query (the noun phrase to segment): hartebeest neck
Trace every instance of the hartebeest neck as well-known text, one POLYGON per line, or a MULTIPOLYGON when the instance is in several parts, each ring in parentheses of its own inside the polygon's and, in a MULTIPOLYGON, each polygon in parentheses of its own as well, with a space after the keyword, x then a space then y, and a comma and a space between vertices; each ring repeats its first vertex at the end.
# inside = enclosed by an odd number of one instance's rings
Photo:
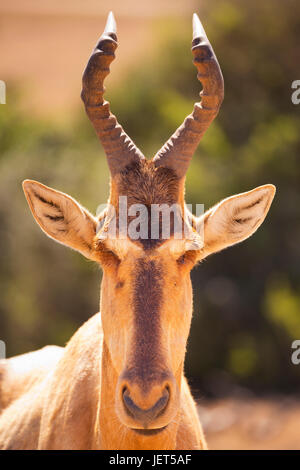
POLYGON ((178 426, 178 419, 174 420, 165 430, 157 433, 154 430, 153 435, 142 435, 128 428, 121 423, 115 412, 115 393, 118 377, 112 363, 108 349, 105 343, 105 339, 103 339, 101 382, 101 395, 98 419, 99 423, 98 429, 100 429, 100 448, 103 449, 133 450, 137 449, 162 450, 168 450, 176 448, 176 437, 178 426))

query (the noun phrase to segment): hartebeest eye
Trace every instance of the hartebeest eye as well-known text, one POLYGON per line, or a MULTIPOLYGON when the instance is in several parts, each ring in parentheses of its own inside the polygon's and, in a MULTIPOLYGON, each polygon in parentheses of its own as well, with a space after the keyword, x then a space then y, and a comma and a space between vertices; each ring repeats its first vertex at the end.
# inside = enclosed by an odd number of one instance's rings
POLYGON ((186 266, 192 268, 196 261, 196 259, 197 255, 196 250, 190 250, 188 251, 187 251, 177 259, 177 264, 180 266, 186 266))
POLYGON ((107 248, 103 242, 104 241, 97 240, 95 243, 95 247, 96 251, 98 254, 99 261, 102 266, 110 267, 116 267, 119 265, 120 261, 119 257, 111 250, 107 248))
POLYGON ((109 250, 104 250, 106 251, 102 251, 100 255, 100 262, 102 266, 111 267, 117 268, 120 263, 120 260, 116 254, 113 251, 109 250))
POLYGON ((185 264, 186 259, 185 258, 185 254, 184 254, 178 258, 177 261, 178 264, 181 265, 185 264))
POLYGON ((117 288, 115 289, 121 289, 124 285, 124 281, 118 281, 115 287, 117 288))

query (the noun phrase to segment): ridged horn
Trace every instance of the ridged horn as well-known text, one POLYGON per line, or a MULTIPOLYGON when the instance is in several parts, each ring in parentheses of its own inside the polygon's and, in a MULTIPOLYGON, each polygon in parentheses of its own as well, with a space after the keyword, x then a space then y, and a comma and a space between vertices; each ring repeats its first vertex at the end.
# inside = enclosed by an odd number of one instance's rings
POLYGON ((198 71, 197 77, 204 89, 200 92, 201 102, 195 104, 193 112, 187 118, 155 156, 153 160, 156 166, 162 166, 168 168, 173 169, 179 178, 184 177, 186 173, 191 159, 203 135, 217 115, 224 97, 224 85, 222 73, 216 57, 198 16, 194 13, 193 18, 193 31, 192 52, 194 57, 193 61, 198 71))
POLYGON ((106 153, 108 163, 112 176, 122 171, 128 164, 145 158, 127 134, 126 134, 114 115, 110 111, 109 102, 105 101, 103 97, 105 89, 103 84, 104 80, 110 71, 110 64, 114 59, 117 46, 116 22, 113 14, 111 11, 108 16, 106 25, 104 31, 91 55, 83 75, 81 96, 88 116, 93 125, 106 153))

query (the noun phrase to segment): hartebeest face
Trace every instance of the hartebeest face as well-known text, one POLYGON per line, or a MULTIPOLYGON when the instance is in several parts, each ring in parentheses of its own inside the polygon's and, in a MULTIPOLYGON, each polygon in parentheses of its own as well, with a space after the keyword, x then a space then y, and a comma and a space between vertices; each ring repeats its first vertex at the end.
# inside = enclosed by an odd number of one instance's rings
MULTIPOLYGON (((129 214, 134 205, 142 206, 146 212, 146 223, 149 228, 149 236, 145 238, 104 238, 105 222, 97 234, 94 246, 100 263, 103 268, 103 275, 101 295, 101 307, 104 336, 118 379, 115 395, 116 411, 123 424, 133 428, 160 428, 166 426, 178 411, 180 398, 180 383, 192 311, 192 291, 189 273, 197 259, 197 251, 193 249, 199 236, 196 232, 191 238, 174 239, 174 227, 170 218, 160 222, 159 237, 151 237, 150 229, 154 221, 151 215, 151 207, 164 205, 182 208, 183 194, 180 180, 173 171, 155 167, 154 163, 143 160, 136 164, 128 165, 125 171, 113 179, 112 183, 110 203, 116 207, 119 196, 126 198, 129 214), (171 224, 170 238, 164 239, 161 234, 162 222, 171 224)), ((117 210, 116 218, 118 227, 121 215, 117 210)), ((128 216, 126 223, 130 224, 132 216, 128 216)))
POLYGON ((103 100, 103 81, 108 72, 117 44, 114 18, 110 13, 106 28, 88 63, 83 79, 82 97, 88 114, 106 151, 111 175, 111 188, 108 208, 97 219, 69 196, 28 179, 22 184, 34 217, 45 233, 55 240, 72 248, 100 264, 103 270, 101 294, 101 312, 105 345, 111 360, 116 388, 110 392, 115 395, 115 410, 120 421, 130 429, 161 429, 166 427, 179 412, 182 372, 192 313, 192 294, 190 271, 196 263, 211 254, 242 241, 252 235, 264 220, 275 193, 274 185, 265 185, 248 192, 229 197, 197 218, 185 209, 184 196, 185 175, 191 158, 199 141, 218 111, 223 98, 223 79, 218 63, 197 16, 194 17, 194 32, 193 47, 194 61, 204 88, 201 104, 196 103, 193 112, 152 160, 146 160, 123 130, 109 110, 109 104, 103 100), (185 229, 179 233, 174 217, 169 217, 169 237, 164 235, 162 218, 158 217, 158 226, 154 236, 151 230, 154 217, 152 209, 162 206, 178 208, 177 215, 185 229), (137 237, 127 228, 134 219, 132 208, 137 206, 145 209, 143 217, 135 224, 137 237), (126 200, 126 231, 121 231, 125 221, 119 205, 120 197, 126 200), (142 235, 138 229, 143 221, 148 229, 142 235))
POLYGON ((101 294, 101 307, 104 336, 118 380, 115 395, 116 411, 122 423, 131 428, 160 428, 167 425, 178 411, 180 396, 180 389, 183 364, 192 311, 192 291, 189 273, 193 265, 192 258, 182 261, 182 255, 173 251, 171 240, 159 247, 147 250, 128 241, 120 259, 116 259, 108 266, 103 265, 103 276, 101 294))

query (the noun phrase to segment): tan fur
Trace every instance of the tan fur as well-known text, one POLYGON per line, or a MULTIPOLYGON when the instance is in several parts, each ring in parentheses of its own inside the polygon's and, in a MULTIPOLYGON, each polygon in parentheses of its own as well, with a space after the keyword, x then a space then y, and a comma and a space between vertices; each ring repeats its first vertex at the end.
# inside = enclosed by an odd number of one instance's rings
POLYGON ((263 221, 270 207, 275 191, 274 185, 264 185, 249 192, 227 198, 197 219, 185 209, 184 194, 185 174, 193 154, 202 136, 218 113, 224 94, 223 77, 216 58, 198 16, 194 14, 192 51, 199 78, 202 83, 201 103, 196 103, 193 111, 152 160, 147 160, 120 126, 103 97, 104 89, 103 82, 108 73, 117 46, 116 23, 110 12, 104 32, 90 58, 83 76, 82 98, 88 115, 104 147, 111 174, 109 205, 97 219, 69 196, 34 181, 26 180, 23 184, 25 195, 35 220, 49 237, 77 251, 101 265, 103 272, 100 306, 101 313, 94 316, 78 330, 64 349, 52 347, 0 362, 0 449, 205 449, 206 445, 194 402, 184 375, 183 367, 192 314, 192 291, 190 272, 198 261, 215 252, 244 240, 254 233, 263 221), (124 237, 124 220, 119 205, 119 197, 125 198, 128 211, 125 216, 126 225, 146 226, 143 233, 126 231, 124 237), (163 205, 169 212, 169 234, 165 236, 164 215, 157 209, 163 205), (143 206, 141 219, 135 220, 137 205, 143 206), (152 222, 157 223, 156 232, 152 237, 152 222), (111 229, 116 227, 116 236, 111 236, 111 229))
POLYGON ((45 377, 55 366, 60 357, 63 353, 63 348, 55 346, 46 346, 40 350, 21 355, 7 360, 0 361, 0 412, 14 401, 34 387, 38 383, 42 381, 45 377))
MULTIPOLYGON (((190 271, 197 261, 212 252, 241 241, 251 235, 263 221, 270 206, 275 190, 272 185, 266 185, 249 192, 226 199, 205 214, 202 219, 194 220, 194 225, 204 222, 204 247, 198 250, 187 250, 187 240, 161 240, 159 244, 145 247, 139 240, 121 239, 102 239, 96 232, 96 219, 69 197, 36 182, 25 181, 24 190, 35 218, 49 236, 77 250, 101 264, 103 271, 101 294, 101 313, 94 316, 77 331, 65 348, 50 347, 0 362, 0 449, 206 449, 206 444, 193 400, 183 372, 183 365, 192 312, 192 294, 190 271), (152 407, 168 389, 168 407, 145 424, 136 416, 129 415, 123 402, 124 389, 142 413, 152 407)), ((177 202, 183 201, 183 186, 178 185, 172 197, 177 194, 177 202)), ((155 201, 155 172, 149 171, 153 181, 150 199, 155 201)), ((112 182, 112 193, 120 187, 120 180, 112 182)), ((173 180, 170 191, 174 191, 173 180)), ((121 191, 126 194, 126 187, 121 191)))
MULTIPOLYGON (((103 82, 108 73, 117 45, 115 17, 110 12, 105 30, 91 56, 84 73, 82 97, 88 114, 104 147, 111 174, 110 205, 97 219, 71 197, 34 181, 26 180, 23 184, 25 195, 35 220, 49 237, 78 251, 88 258, 100 264, 103 270, 100 306, 101 313, 94 316, 78 330, 64 349, 52 347, 0 362, 0 449, 166 449, 206 449, 206 444, 193 399, 184 375, 183 367, 192 314, 192 291, 190 272, 197 262, 210 254, 242 241, 254 233, 266 216, 275 193, 274 185, 266 185, 226 199, 197 219, 185 209, 184 194, 185 175, 192 156, 203 134, 217 114, 224 96, 223 77, 216 58, 198 17, 194 14, 192 52, 202 85, 201 102, 195 104, 194 110, 152 160, 146 160, 110 112, 109 103, 103 100, 103 82), (123 220, 119 208, 119 196, 126 197, 128 211, 136 209, 135 204, 143 205, 142 221, 148 223, 146 235, 122 233, 123 220), (169 235, 165 236, 163 229, 164 216, 159 213, 157 232, 152 238, 151 224, 156 216, 152 211, 153 206, 165 205, 169 211, 174 210, 169 226, 169 235), (178 218, 185 226, 184 236, 177 224, 178 218), (117 237, 112 237, 110 229, 116 224, 117 237)), ((136 222, 134 214, 126 213, 126 223, 136 222)))
MULTIPOLYGON (((114 411, 112 392, 117 381, 103 337, 100 314, 97 314, 82 326, 69 342, 62 355, 53 350, 53 358, 55 362, 61 357, 52 373, 48 371, 43 376, 38 378, 37 370, 32 369, 36 382, 19 397, 13 400, 0 417, 0 437, 1 449, 159 449, 195 449, 206 446, 197 417, 196 409, 185 380, 182 389, 182 407, 171 429, 161 435, 159 440, 155 437, 140 437, 120 423, 114 411), (100 390, 101 379, 103 384, 100 390)), ((32 353, 43 359, 45 349, 32 353)), ((23 359, 27 361, 24 354, 23 359)))

